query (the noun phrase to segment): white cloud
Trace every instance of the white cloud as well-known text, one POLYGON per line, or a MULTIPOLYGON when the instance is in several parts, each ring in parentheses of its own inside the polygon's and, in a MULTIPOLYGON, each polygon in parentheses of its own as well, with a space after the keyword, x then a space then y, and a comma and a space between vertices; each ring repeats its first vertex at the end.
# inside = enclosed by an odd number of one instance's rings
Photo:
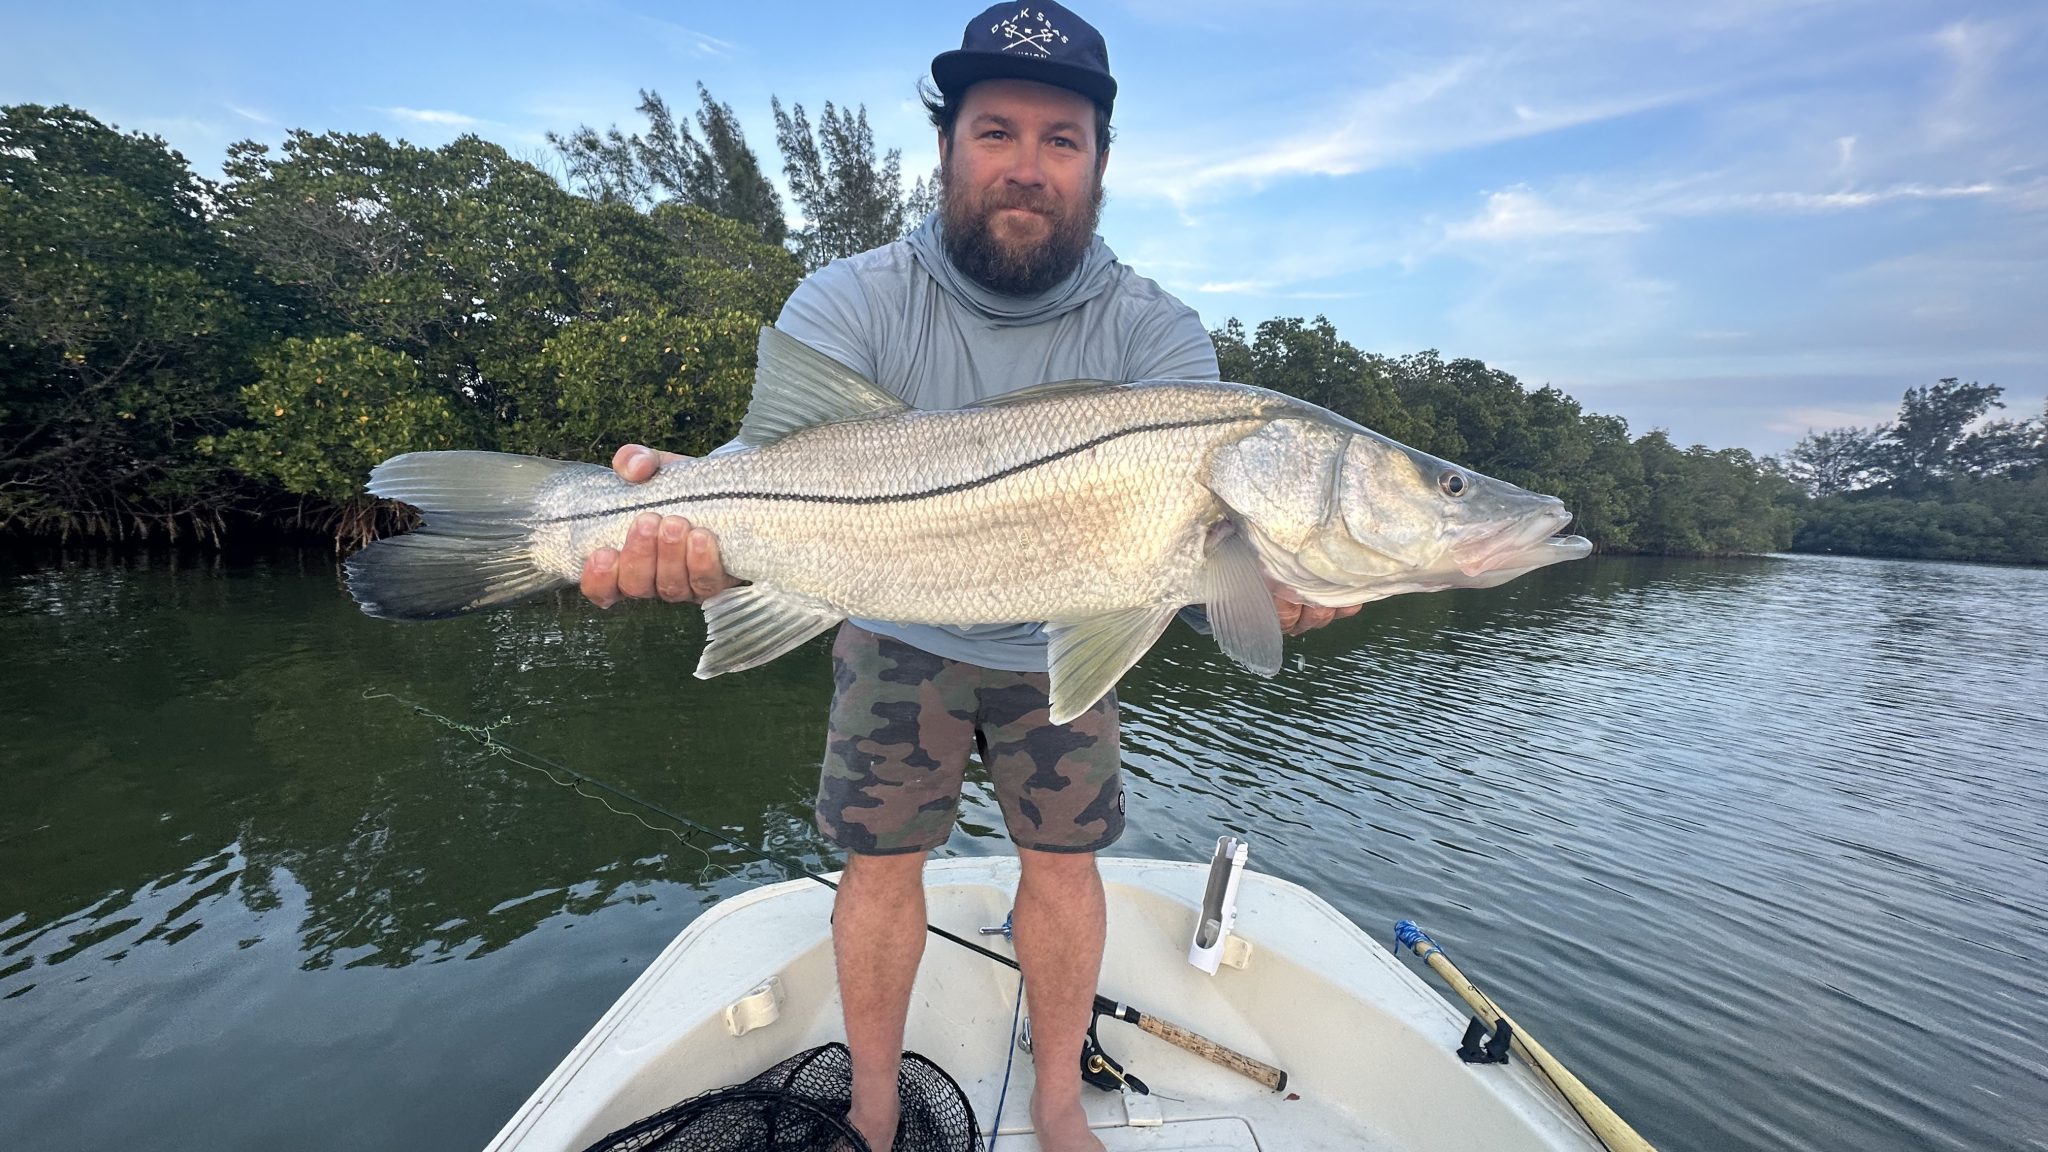
POLYGON ((1746 210, 1830 211, 1860 208, 1897 200, 1926 199, 1953 199, 1994 195, 2002 190, 1997 184, 1979 182, 1965 185, 1934 186, 1907 184, 1875 189, 1855 189, 1824 193, 1800 192, 1734 193, 1705 197, 1672 205, 1670 211, 1696 214, 1746 210))
POLYGON ((224 106, 233 113, 246 119, 262 125, 274 125, 277 121, 256 111, 231 103, 226 103, 224 106))
POLYGON ((1965 20, 1943 27, 1932 39, 1952 70, 1949 86, 1929 111, 1928 128, 1935 141, 1952 142, 1971 137, 1986 127, 1985 97, 2009 39, 2005 30, 1993 25, 1965 20))
POLYGON ((627 16, 655 41, 670 51, 693 57, 722 57, 732 55, 737 47, 733 43, 660 17, 629 11, 619 5, 607 4, 606 9, 627 16))
POLYGON ((1576 212, 1563 210, 1547 202, 1525 185, 1517 185, 1506 190, 1489 194, 1483 212, 1469 220, 1451 225, 1445 231, 1450 240, 1496 241, 1538 239, 1558 236, 1610 234, 1645 231, 1647 226, 1634 216, 1623 212, 1593 211, 1576 212))
POLYGON ((471 126, 483 123, 479 119, 457 112, 441 110, 417 109, 402 107, 388 107, 381 110, 394 117, 416 123, 450 126, 471 126))
POLYGON ((1852 427, 1872 427, 1897 418, 1899 405, 1895 402, 1873 403, 1845 406, 1804 406, 1783 411, 1779 417, 1766 425, 1767 430, 1790 437, 1802 437, 1811 431, 1852 427))
MULTIPOLYGON (((1348 99, 1316 93, 1295 118, 1335 121, 1336 126, 1242 149, 1226 150, 1221 161, 1214 146, 1188 154, 1140 154, 1121 167, 1119 190, 1185 205, 1192 200, 1302 177, 1343 177, 1452 152, 1534 136, 1624 116, 1688 99, 1691 95, 1675 92, 1609 96, 1591 101, 1554 100, 1542 109, 1504 95, 1533 82, 1510 75, 1507 61, 1470 56, 1409 74, 1348 99)), ((1255 141, 1261 134, 1248 131, 1224 136, 1255 141)))
POLYGON ((1656 217, 1699 216, 1745 213, 1817 213, 1853 210, 1903 200, 1949 200, 1997 195, 2006 190, 1989 182, 1940 186, 1908 184, 1827 192, 1805 191, 1700 191, 1698 186, 1726 179, 1725 174, 1710 173, 1684 180, 1667 180, 1636 189, 1618 189, 1570 181, 1555 195, 1545 195, 1523 183, 1489 194, 1480 213, 1444 227, 1443 239, 1453 242, 1515 242, 1647 232, 1656 217))

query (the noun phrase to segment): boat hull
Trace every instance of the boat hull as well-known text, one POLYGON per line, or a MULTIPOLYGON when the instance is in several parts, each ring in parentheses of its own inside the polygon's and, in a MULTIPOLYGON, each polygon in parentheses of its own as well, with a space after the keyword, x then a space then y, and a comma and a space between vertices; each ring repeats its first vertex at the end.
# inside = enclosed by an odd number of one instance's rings
MULTIPOLYGON (((1314 894, 1281 879, 1246 871, 1239 886, 1235 935, 1250 945, 1245 964, 1204 975, 1185 960, 1207 877, 1206 865, 1109 858, 1100 861, 1109 907, 1109 937, 1100 991, 1288 1072, 1287 1090, 1278 1094, 1134 1028, 1102 1022, 1103 1046, 1156 1093, 1128 1108, 1119 1094, 1086 1092, 1090 1121, 1109 1150, 1306 1150, 1598 1149, 1598 1145, 1565 1103, 1525 1064, 1466 1065, 1454 1055, 1467 1020, 1389 952, 1314 894)), ((522 1106, 488 1147, 490 1152, 575 1152, 622 1126, 700 1092, 744 1080, 794 1052, 843 1037, 830 938, 831 891, 808 879, 766 886, 722 902, 685 928, 522 1106)), ((992 1117, 1002 1084, 1018 987, 1018 973, 962 948, 931 940, 914 989, 905 1045, 939 1063, 962 1085, 985 1131, 999 1126, 1006 1151, 1029 1152, 1030 1059, 1019 1053, 1000 1119, 992 1117)), ((966 937, 1005 918, 1018 873, 1013 857, 934 860, 925 870, 931 923, 966 937)), ((987 947, 1009 954, 1002 937, 987 937, 987 947)))

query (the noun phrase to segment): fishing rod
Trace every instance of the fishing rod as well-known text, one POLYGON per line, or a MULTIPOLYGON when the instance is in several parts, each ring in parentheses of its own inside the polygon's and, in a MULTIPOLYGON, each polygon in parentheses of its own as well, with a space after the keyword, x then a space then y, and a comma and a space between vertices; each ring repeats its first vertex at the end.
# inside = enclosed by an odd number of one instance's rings
MULTIPOLYGON (((363 699, 390 699, 476 741, 494 754, 543 773, 555 783, 585 796, 578 785, 586 784, 682 826, 728 848, 744 853, 782 870, 787 878, 797 873, 836 891, 839 886, 822 874, 749 845, 581 771, 515 747, 495 737, 493 727, 464 724, 406 698, 372 689, 363 692, 363 699), (554 777, 556 771, 572 778, 566 783, 554 777)), ((1132 1025, 1168 1043, 1253 1080, 1276 1092, 1285 1090, 1289 1073, 1229 1048, 1180 1025, 1097 993, 1092 1004, 1094 1012, 1132 1025)), ((925 928, 930 933, 1021 973, 1019 962, 926 921, 925 928)), ((1114 1067, 1099 1051, 1095 1057, 1114 1067)), ((1091 1055, 1084 1046, 1084 1062, 1091 1055)), ((681 834, 667 829, 686 843, 681 834)))

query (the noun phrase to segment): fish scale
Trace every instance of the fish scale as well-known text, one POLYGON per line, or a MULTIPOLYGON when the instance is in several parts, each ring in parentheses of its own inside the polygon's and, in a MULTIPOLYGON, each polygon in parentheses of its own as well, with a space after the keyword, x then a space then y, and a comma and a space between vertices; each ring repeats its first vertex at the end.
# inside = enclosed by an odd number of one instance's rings
MULTIPOLYGON (((541 528, 539 550, 547 569, 572 582, 590 551, 619 546, 640 510, 683 516, 715 533, 727 571, 746 581, 769 580, 853 616, 962 625, 993 620, 1065 620, 1144 603, 1185 604, 1202 561, 1202 537, 1225 512, 1200 479, 1210 453, 1252 431, 1270 403, 1263 395, 1212 383, 1159 383, 1059 398, 1024 407, 910 413, 818 427, 753 452, 734 452, 670 466, 645 486, 617 485, 637 497, 634 512, 541 528), (1118 431, 1102 432, 1105 413, 1118 431)), ((575 476, 538 501, 542 519, 570 516, 590 503, 602 476, 575 476)))

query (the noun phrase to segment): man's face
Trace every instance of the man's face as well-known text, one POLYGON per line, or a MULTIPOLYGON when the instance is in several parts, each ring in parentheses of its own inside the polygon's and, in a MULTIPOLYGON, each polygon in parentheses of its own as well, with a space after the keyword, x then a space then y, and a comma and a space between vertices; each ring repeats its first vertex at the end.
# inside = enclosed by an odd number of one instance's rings
POLYGON ((1072 273, 1088 249, 1096 227, 1102 195, 1101 174, 1108 156, 1095 141, 1095 107, 1089 99, 1067 90, 1025 80, 1001 79, 977 82, 966 90, 950 139, 941 136, 942 214, 947 255, 959 269, 993 292, 1026 297, 1048 289, 1072 273))

